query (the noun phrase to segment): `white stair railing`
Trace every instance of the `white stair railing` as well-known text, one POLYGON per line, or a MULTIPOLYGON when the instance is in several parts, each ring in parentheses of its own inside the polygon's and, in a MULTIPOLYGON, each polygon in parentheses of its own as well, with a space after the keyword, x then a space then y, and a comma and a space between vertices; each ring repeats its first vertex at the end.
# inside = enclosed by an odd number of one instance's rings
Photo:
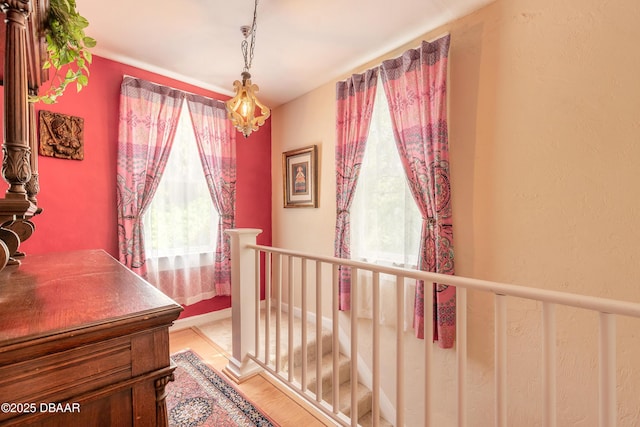
MULTIPOLYGON (((599 427, 615 427, 617 422, 616 377, 616 316, 640 317, 640 304, 474 279, 378 265, 332 257, 314 255, 256 244, 256 237, 262 230, 240 229, 226 231, 231 236, 232 278, 233 357, 225 371, 240 383, 262 368, 341 426, 358 426, 357 394, 358 374, 357 340, 358 334, 357 322, 351 321, 351 413, 349 417, 339 412, 339 387, 333 386, 331 404, 324 400, 321 377, 322 333, 321 315, 323 311, 322 302, 326 287, 331 286, 331 319, 333 334, 333 367, 332 384, 339 384, 339 354, 338 267, 343 266, 352 267, 351 297, 354 302, 358 292, 358 270, 371 271, 373 286, 372 418, 374 427, 380 424, 380 335, 379 324, 380 274, 396 276, 396 300, 397 326, 404 322, 403 286, 406 278, 455 286, 457 293, 457 345, 457 373, 456 392, 458 404, 457 426, 467 427, 467 289, 494 294, 494 357, 495 393, 494 426, 507 427, 508 392, 507 387, 507 307, 509 297, 541 302, 542 340, 541 344, 543 427, 557 426, 556 371, 556 306, 564 306, 585 309, 599 314, 599 339, 598 343, 599 371, 599 427), (303 344, 303 372, 300 382, 294 378, 293 335, 294 307, 298 297, 303 323, 308 318, 315 318, 316 358, 316 392, 309 391, 306 374, 306 348, 303 344), (270 309, 265 310, 265 325, 260 325, 259 306, 261 277, 264 277, 266 307, 276 307, 275 359, 269 350, 270 309), (281 362, 283 295, 283 283, 287 283, 287 347, 288 363, 286 371, 281 362), (300 260, 300 289, 296 290, 292 283, 296 280, 293 260, 300 260), (307 313, 309 286, 315 289, 314 313, 307 313), (308 284, 307 265, 310 261, 315 263, 315 283, 308 284), (322 274, 324 265, 330 265, 332 274, 328 281, 322 274), (288 268, 282 275, 282 262, 286 257, 288 268)), ((432 371, 434 346, 432 325, 427 323, 433 316, 433 292, 425 292, 424 332, 425 426, 433 426, 434 388, 432 371)), ((396 336, 397 367, 394 426, 404 426, 406 406, 404 391, 404 334, 399 325, 396 336)), ((353 303, 351 317, 357 318, 357 308, 353 303)), ((306 331, 304 327, 302 340, 306 343, 306 331)))

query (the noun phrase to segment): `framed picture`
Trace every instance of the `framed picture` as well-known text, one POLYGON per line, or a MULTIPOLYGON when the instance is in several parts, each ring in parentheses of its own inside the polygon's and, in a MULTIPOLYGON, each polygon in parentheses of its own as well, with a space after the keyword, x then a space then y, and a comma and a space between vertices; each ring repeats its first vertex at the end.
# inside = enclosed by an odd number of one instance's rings
POLYGON ((284 208, 307 207, 318 207, 317 195, 318 191, 317 174, 317 146, 313 145, 305 148, 284 152, 282 159, 283 163, 284 195, 284 208))

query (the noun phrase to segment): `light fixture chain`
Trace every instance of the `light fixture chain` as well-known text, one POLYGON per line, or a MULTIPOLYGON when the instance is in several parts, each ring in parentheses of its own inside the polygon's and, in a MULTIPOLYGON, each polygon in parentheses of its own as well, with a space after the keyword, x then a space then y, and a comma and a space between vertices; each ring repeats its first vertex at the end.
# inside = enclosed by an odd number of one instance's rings
POLYGON ((249 72, 251 67, 254 55, 255 39, 255 35, 257 27, 257 12, 258 0, 255 0, 254 9, 253 20, 250 32, 249 33, 251 38, 250 43, 250 47, 246 37, 243 41, 241 47, 245 63, 244 71, 249 72))

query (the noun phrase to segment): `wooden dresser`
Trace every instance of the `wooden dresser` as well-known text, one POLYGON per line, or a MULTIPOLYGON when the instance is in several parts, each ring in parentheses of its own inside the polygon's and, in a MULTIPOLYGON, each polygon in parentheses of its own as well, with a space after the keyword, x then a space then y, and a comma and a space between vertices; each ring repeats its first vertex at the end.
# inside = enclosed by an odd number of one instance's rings
POLYGON ((173 368, 170 362, 168 329, 183 308, 123 266, 104 251, 90 250, 27 256, 20 266, 9 266, 0 272, 0 406, 0 425, 79 426, 161 426, 167 424, 165 384, 172 379, 173 368))

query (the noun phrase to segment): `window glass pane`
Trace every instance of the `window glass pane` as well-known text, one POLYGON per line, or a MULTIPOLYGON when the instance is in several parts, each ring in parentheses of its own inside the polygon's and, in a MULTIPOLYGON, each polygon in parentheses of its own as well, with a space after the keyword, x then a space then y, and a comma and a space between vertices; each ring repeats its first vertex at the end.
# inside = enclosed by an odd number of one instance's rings
POLYGON ((381 82, 379 82, 372 117, 371 127, 351 212, 352 246, 352 257, 374 262, 390 263, 409 266, 416 266, 419 247, 421 220, 421 216, 410 192, 394 139, 389 109, 381 82))
POLYGON ((218 214, 213 205, 205 179, 189 114, 185 103, 180 118, 173 146, 163 175, 154 198, 144 216, 145 242, 146 257, 156 257, 182 254, 214 252, 216 243, 218 214))

